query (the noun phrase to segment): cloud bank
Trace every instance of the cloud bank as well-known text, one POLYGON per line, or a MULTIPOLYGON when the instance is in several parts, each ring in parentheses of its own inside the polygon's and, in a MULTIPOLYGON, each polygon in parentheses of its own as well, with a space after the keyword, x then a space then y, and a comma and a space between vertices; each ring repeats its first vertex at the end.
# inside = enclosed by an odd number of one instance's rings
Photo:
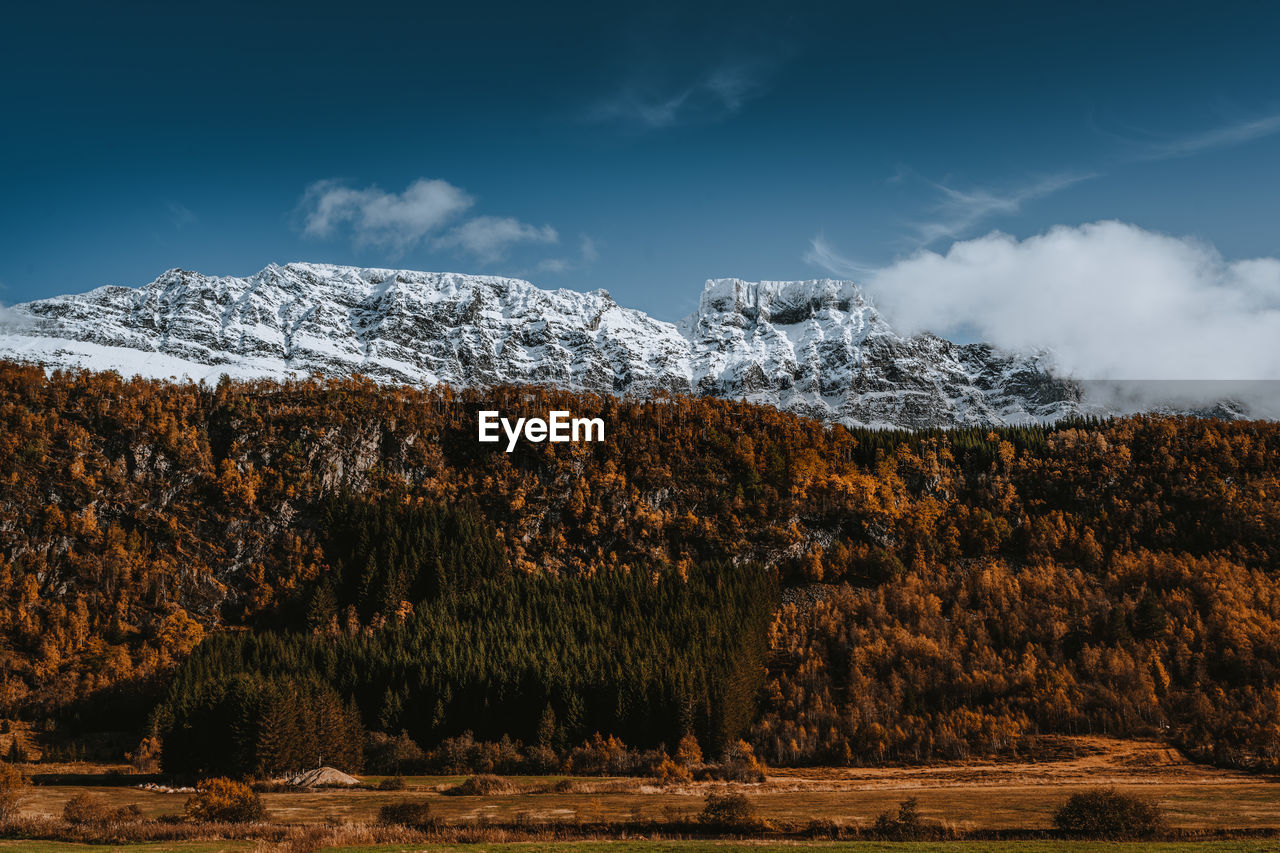
POLYGON ((1135 380, 1280 380, 1280 258, 1228 261, 1213 247, 1197 240, 1167 236, 1114 220, 1073 227, 1061 226, 1022 241, 1001 233, 955 243, 944 253, 924 250, 872 273, 866 284, 877 304, 897 326, 949 335, 964 332, 1003 347, 1021 350, 1051 349, 1058 369, 1080 379, 1135 380))
POLYGON ((556 243, 559 235, 550 225, 533 226, 510 217, 481 216, 465 219, 461 216, 474 205, 474 199, 462 189, 440 179, 418 179, 400 193, 385 191, 376 186, 354 188, 335 180, 318 181, 307 188, 298 206, 304 235, 322 240, 348 235, 357 246, 383 248, 398 256, 429 239, 433 248, 456 249, 469 253, 483 264, 501 260, 512 246, 522 243, 556 243))

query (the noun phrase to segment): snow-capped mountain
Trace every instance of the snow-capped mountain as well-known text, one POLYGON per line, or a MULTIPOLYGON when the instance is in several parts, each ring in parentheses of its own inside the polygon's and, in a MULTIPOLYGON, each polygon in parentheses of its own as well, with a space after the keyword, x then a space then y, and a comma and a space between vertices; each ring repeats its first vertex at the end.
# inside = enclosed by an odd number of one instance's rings
POLYGON ((850 425, 922 427, 1051 421, 1082 410, 1079 387, 1048 372, 1039 355, 1015 355, 984 344, 959 345, 928 334, 906 336, 896 333, 852 283, 839 281, 753 282, 731 279, 708 280, 696 312, 676 326, 616 304, 607 292, 550 291, 510 278, 295 263, 268 267, 248 278, 215 277, 174 269, 138 289, 114 286, 16 305, 0 323, 0 357, 155 377, 219 378, 361 373, 379 381, 414 384, 550 383, 589 391, 644 395, 660 390, 744 399, 850 425))

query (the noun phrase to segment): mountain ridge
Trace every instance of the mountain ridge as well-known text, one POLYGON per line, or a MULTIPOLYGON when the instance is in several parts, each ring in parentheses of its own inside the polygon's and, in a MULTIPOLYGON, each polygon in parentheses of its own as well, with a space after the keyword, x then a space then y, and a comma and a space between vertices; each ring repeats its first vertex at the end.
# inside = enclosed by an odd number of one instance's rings
POLYGON ((477 385, 542 382, 573 390, 646 396, 661 392, 743 399, 849 426, 918 428, 1051 422, 1087 411, 1078 385, 1049 371, 1045 354, 1014 354, 986 344, 958 344, 927 333, 903 335, 893 330, 854 282, 826 279, 753 282, 735 278, 709 279, 694 313, 674 324, 619 305, 607 291, 544 290, 517 278, 295 262, 268 266, 248 277, 215 276, 174 268, 137 289, 115 285, 14 305, 0 334, 0 356, 58 367, 85 367, 156 378, 284 378, 290 375, 361 373, 383 383, 477 385))

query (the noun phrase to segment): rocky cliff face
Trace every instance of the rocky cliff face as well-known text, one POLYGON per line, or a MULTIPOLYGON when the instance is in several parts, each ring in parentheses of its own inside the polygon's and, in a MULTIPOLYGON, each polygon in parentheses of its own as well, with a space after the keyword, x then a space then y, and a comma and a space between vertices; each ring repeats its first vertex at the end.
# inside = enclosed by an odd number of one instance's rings
POLYGON ((664 391, 744 399, 850 425, 919 427, 1052 421, 1082 411, 1078 387, 1047 372, 1040 356, 1005 353, 983 344, 958 345, 931 335, 897 335, 852 283, 839 281, 757 282, 726 279, 708 281, 696 312, 676 326, 620 306, 605 292, 549 291, 509 278, 297 263, 267 268, 247 278, 215 277, 173 269, 141 288, 113 287, 15 305, 0 332, 0 357, 163 378, 273 377, 360 372, 380 382, 418 384, 548 383, 586 391, 641 395, 664 391))

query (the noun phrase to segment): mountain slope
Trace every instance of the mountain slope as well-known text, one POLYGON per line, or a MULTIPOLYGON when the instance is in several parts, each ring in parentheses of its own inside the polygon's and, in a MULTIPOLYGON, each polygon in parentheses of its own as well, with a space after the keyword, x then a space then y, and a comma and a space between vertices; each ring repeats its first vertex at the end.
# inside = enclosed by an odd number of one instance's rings
POLYGON ((417 384, 548 383, 571 389, 645 396, 660 391, 745 399, 848 425, 913 427, 1050 422, 1081 411, 1079 389, 1045 370, 1038 356, 1013 355, 982 344, 958 345, 931 335, 901 336, 891 328, 852 283, 829 280, 754 283, 731 278, 708 281, 696 312, 676 326, 616 304, 607 292, 546 291, 512 278, 296 263, 266 268, 247 278, 217 277, 173 269, 141 288, 111 287, 17 305, 0 336, 0 356, 55 366, 80 366, 150 377, 273 377, 362 373, 381 382, 417 384))
POLYGON ((1275 769, 1280 749, 1280 483, 1280 424, 1148 416, 1074 425, 913 433, 834 429, 766 407, 688 396, 658 403, 537 386, 464 389, 384 387, 351 379, 283 384, 124 382, 110 373, 57 373, 0 362, 0 717, 131 729, 144 724, 153 694, 198 644, 197 663, 287 661, 289 678, 330 678, 338 696, 356 696, 367 727, 408 732, 428 747, 468 728, 480 737, 532 740, 549 703, 569 745, 600 731, 651 744, 690 722, 689 658, 741 660, 720 641, 752 632, 769 643, 761 701, 715 702, 748 715, 752 744, 773 763, 923 761, 1007 753, 1033 733, 1159 734, 1214 760, 1275 769), (496 404, 513 417, 566 409, 608 422, 611 439, 588 447, 529 441, 512 452, 475 441, 475 410, 496 404), (715 576, 691 614, 729 617, 756 565, 775 573, 784 591, 774 623, 673 622, 669 579, 715 576), (227 624, 240 629, 206 647, 199 640, 227 624), (388 701, 388 684, 409 686, 410 694, 388 701))

